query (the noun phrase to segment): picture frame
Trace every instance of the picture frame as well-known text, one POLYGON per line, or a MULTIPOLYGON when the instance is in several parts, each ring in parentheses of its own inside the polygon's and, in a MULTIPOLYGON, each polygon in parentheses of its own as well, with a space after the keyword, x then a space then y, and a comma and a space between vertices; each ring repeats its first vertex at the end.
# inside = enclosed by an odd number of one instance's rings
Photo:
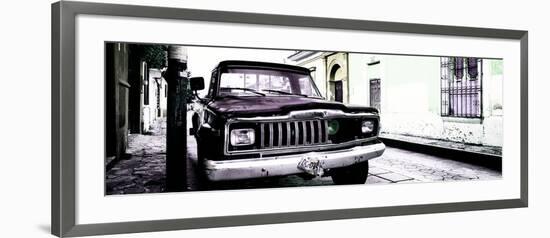
POLYGON ((526 207, 528 206, 528 73, 528 31, 419 24, 344 19, 232 12, 129 5, 62 1, 52 4, 52 99, 52 164, 51 233, 57 236, 63 237, 188 229, 314 221, 406 215, 526 207), (148 19, 161 19, 215 22, 227 24, 245 24, 316 28, 395 33, 501 39, 518 41, 520 45, 520 88, 521 102, 520 169, 520 198, 509 199, 394 206, 388 206, 361 208, 302 211, 292 212, 203 217, 86 224, 78 224, 76 217, 77 209, 76 198, 76 135, 77 111, 76 96, 76 58, 75 54, 76 19, 77 15, 93 15, 109 17, 132 17, 148 19))

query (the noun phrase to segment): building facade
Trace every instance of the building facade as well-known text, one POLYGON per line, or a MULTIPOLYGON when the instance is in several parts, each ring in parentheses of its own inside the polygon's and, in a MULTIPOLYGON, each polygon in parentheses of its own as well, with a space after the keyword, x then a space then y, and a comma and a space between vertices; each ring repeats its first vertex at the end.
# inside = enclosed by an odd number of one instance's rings
POLYGON ((357 53, 298 51, 287 58, 292 63, 310 69, 312 77, 325 98, 343 103, 370 106, 379 108, 382 124, 382 133, 413 136, 466 143, 496 146, 502 146, 502 92, 503 88, 502 59, 485 59, 461 57, 441 57, 367 54, 357 53))
POLYGON ((147 77, 144 81, 143 86, 143 91, 142 95, 143 99, 142 104, 142 111, 143 133, 148 133, 152 129, 152 125, 160 118, 166 117, 167 111, 167 84, 166 80, 162 76, 162 71, 159 69, 148 69, 147 77))
POLYGON ((106 158, 120 158, 126 151, 128 144, 128 136, 129 124, 128 109, 130 85, 128 81, 128 64, 129 46, 125 43, 108 43, 106 46, 106 76, 105 80, 106 98, 106 116, 105 120, 106 126, 106 158))
POLYGON ((128 140, 129 134, 139 134, 148 133, 155 121, 167 115, 167 98, 168 90, 167 81, 162 77, 163 70, 159 69, 150 68, 145 60, 139 56, 139 52, 138 45, 125 43, 106 43, 106 57, 105 100, 106 114, 105 118, 106 128, 106 155, 107 161, 121 158, 126 152, 128 145, 128 140))

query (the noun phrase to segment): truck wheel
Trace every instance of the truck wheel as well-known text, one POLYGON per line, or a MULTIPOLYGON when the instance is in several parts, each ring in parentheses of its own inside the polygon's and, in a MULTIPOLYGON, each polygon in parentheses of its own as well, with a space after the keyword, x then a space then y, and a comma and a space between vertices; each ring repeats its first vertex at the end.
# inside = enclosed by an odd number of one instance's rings
POLYGON ((205 156, 205 152, 203 148, 204 147, 197 139, 197 152, 196 150, 197 158, 197 167, 199 174, 204 174, 205 166, 204 167, 205 156))
POLYGON ((362 184, 366 183, 368 172, 369 166, 368 161, 362 163, 356 164, 346 167, 334 169, 331 176, 334 183, 339 185, 346 184, 362 184))
POLYGON ((199 121, 198 116, 196 113, 195 113, 192 118, 192 127, 194 131, 194 137, 197 138, 198 128, 198 122, 199 124, 198 119, 199 121))
POLYGON ((201 190, 211 190, 215 189, 215 183, 211 181, 208 180, 206 173, 206 167, 204 163, 205 161, 205 151, 203 143, 197 142, 197 160, 196 173, 198 181, 200 185, 201 190))

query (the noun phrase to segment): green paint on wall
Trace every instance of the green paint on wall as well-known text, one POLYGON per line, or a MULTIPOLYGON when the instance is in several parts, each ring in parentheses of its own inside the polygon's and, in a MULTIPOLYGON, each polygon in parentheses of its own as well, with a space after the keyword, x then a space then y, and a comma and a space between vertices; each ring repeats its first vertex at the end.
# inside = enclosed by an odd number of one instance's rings
POLYGON ((502 75, 503 73, 503 61, 501 60, 495 60, 491 61, 491 71, 493 75, 502 75))

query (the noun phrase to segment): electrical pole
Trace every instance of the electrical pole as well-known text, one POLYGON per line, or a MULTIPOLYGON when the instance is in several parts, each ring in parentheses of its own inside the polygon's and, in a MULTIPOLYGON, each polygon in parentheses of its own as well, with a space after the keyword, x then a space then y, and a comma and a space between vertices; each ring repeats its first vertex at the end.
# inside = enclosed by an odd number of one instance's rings
POLYGON ((171 192, 184 191, 187 187, 187 128, 186 116, 187 110, 187 102, 186 100, 188 91, 187 68, 187 51, 185 47, 181 46, 170 46, 168 49, 168 66, 166 74, 166 78, 168 85, 167 112, 166 163, 166 179, 167 191, 171 192))

